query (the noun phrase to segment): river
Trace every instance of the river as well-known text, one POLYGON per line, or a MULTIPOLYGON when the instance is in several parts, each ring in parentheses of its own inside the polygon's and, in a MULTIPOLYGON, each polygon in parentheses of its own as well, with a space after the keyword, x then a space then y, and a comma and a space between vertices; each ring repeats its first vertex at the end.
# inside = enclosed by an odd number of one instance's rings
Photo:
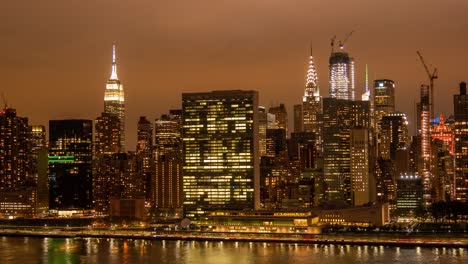
POLYGON ((13 263, 122 263, 168 263, 174 264, 185 263, 221 264, 228 263, 242 264, 255 263, 263 264, 304 263, 331 263, 335 264, 362 263, 384 264, 397 263, 468 263, 468 250, 461 248, 439 248, 364 246, 299 244, 275 243, 234 242, 169 241, 134 240, 126 239, 69 238, 0 237, 0 263, 4 264, 13 263))

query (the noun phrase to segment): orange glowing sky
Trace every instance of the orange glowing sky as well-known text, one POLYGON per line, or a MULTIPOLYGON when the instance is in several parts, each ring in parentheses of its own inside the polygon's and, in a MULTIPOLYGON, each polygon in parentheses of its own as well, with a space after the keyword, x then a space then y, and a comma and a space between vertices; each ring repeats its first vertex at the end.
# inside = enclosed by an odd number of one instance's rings
POLYGON ((452 96, 458 92, 458 82, 468 79, 468 0, 353 0, 320 1, 316 0, 205 0, 196 1, 178 0, 50 0, 44 1, 18 0, 3 2, 0 11, 0 65, 1 89, 11 106, 17 109, 19 115, 29 117, 31 124, 48 124, 48 119, 81 118, 94 119, 102 112, 105 83, 110 74, 112 42, 117 42, 119 76, 124 85, 126 97, 128 147, 134 149, 138 117, 143 114, 152 120, 172 108, 179 108, 181 104, 181 93, 226 89, 253 89, 259 91, 261 104, 268 107, 274 104, 286 103, 292 121, 292 105, 300 102, 303 94, 310 42, 312 41, 322 96, 328 96, 328 59, 330 52, 330 38, 336 34, 339 40, 352 30, 356 31, 347 43, 347 50, 356 62, 357 99, 363 91, 365 64, 369 65, 369 79, 386 78, 395 80, 397 108, 410 116, 410 125, 414 124, 414 103, 418 101, 419 85, 428 81, 415 50, 421 51, 427 63, 437 67, 439 72, 435 93, 436 113, 453 113, 452 96))

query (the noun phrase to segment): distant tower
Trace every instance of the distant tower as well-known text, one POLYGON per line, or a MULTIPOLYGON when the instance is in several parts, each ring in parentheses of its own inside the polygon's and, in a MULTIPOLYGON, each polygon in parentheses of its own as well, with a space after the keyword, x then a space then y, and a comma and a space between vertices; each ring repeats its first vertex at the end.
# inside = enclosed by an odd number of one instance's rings
POLYGON ((303 112, 303 123, 304 121, 303 130, 305 132, 310 132, 315 134, 316 140, 316 145, 321 146, 320 142, 321 138, 319 117, 322 112, 322 101, 318 84, 318 78, 316 69, 314 64, 314 60, 312 54, 312 49, 311 52, 307 77, 305 91, 303 98, 303 106, 302 104, 303 112))
POLYGON ((392 80, 384 79, 380 79, 378 80, 374 80, 374 94, 373 98, 374 102, 375 116, 376 124, 381 120, 383 116, 395 112, 395 85, 392 80))
POLYGON ((347 52, 341 50, 338 52, 332 52, 329 60, 330 84, 329 94, 331 98, 341 99, 348 100, 355 100, 355 89, 354 66, 354 62, 353 58, 350 58, 347 52))
POLYGON ((433 177, 431 167, 431 132, 430 117, 429 90, 429 86, 423 85, 421 87, 420 101, 418 110, 419 110, 420 127, 421 149, 421 160, 420 175, 422 176, 423 188, 423 205, 426 207, 430 206, 433 201, 432 192, 433 183, 432 185, 433 177))
POLYGON ((287 137, 288 137, 288 117, 286 108, 284 104, 280 104, 279 106, 270 107, 268 111, 268 113, 276 115, 275 116, 276 125, 278 129, 284 129, 287 137))
POLYGON ((118 116, 120 120, 120 139, 121 151, 124 152, 125 150, 125 108, 124 91, 123 86, 120 81, 117 75, 116 50, 115 44, 113 45, 112 62, 112 67, 110 79, 107 81, 104 100, 104 112, 109 114, 113 114, 118 116))

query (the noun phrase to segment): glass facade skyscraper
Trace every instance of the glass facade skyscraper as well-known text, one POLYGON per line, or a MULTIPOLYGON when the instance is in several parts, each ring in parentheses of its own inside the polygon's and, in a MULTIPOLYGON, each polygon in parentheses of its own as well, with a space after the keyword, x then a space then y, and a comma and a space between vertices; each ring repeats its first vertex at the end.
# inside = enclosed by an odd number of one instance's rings
POLYGON ((49 127, 49 203, 50 209, 61 210, 83 210, 92 209, 93 205, 92 192, 92 120, 49 120, 49 127))
POLYGON ((211 210, 231 210, 258 209, 260 205, 260 194, 258 124, 258 93, 253 91, 229 90, 231 91, 217 91, 202 93, 187 93, 182 95, 183 117, 183 188, 185 197, 184 201, 185 213, 187 217, 194 218, 205 215, 211 210))

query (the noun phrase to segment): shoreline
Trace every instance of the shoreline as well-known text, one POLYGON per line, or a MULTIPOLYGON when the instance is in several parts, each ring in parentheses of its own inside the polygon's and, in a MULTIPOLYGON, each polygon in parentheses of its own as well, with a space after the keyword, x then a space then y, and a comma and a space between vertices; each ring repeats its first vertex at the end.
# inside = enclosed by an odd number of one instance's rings
POLYGON ((368 235, 367 233, 365 238, 359 236, 333 235, 319 235, 318 238, 302 238, 294 237, 294 234, 289 234, 289 237, 268 237, 269 234, 260 233, 255 237, 249 237, 248 235, 236 233, 235 236, 231 233, 202 233, 194 235, 193 233, 185 235, 183 234, 153 234, 149 232, 145 233, 102 233, 80 232, 46 232, 34 231, 12 230, 0 230, 0 236, 11 237, 28 237, 51 238, 79 238, 83 239, 87 238, 118 239, 135 239, 160 241, 167 240, 195 241, 244 242, 267 243, 315 244, 323 245, 327 244, 342 245, 358 245, 379 246, 402 247, 424 247, 441 248, 445 247, 452 248, 468 248, 468 239, 466 236, 462 237, 453 237, 453 241, 450 237, 443 239, 439 237, 423 237, 419 236, 407 237, 382 237, 378 235, 368 235))

